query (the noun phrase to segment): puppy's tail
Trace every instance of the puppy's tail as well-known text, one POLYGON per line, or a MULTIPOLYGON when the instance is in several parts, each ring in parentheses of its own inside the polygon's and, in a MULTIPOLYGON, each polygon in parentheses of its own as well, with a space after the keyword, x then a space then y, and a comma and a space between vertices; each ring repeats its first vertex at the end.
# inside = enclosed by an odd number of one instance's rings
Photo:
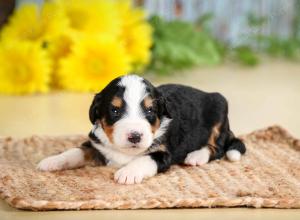
POLYGON ((239 161, 241 157, 241 155, 245 153, 246 152, 246 148, 244 143, 239 139, 235 137, 233 133, 229 130, 229 132, 228 137, 225 144, 226 148, 226 154, 227 158, 231 161, 239 161))

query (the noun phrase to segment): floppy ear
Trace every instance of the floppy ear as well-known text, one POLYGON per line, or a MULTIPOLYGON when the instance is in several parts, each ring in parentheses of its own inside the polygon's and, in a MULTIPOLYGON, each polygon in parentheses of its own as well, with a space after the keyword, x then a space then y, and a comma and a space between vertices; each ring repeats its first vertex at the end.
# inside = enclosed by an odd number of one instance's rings
POLYGON ((99 94, 96 94, 90 107, 89 112, 89 117, 92 124, 94 124, 96 121, 98 117, 99 119, 100 115, 99 108, 101 104, 101 93, 97 93, 99 94))
POLYGON ((157 97, 158 104, 157 102, 158 106, 158 113, 161 115, 165 116, 169 118, 171 118, 171 117, 168 104, 166 99, 165 98, 161 93, 156 90, 156 94, 158 98, 157 97))

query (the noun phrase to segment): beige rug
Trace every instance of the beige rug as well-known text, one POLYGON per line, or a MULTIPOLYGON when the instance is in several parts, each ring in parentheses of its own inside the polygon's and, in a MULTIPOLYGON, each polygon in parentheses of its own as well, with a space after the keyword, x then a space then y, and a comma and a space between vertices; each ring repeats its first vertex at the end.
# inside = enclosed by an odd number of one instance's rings
POLYGON ((79 144, 85 138, 81 136, 57 137, 45 137, 35 136, 23 139, 7 138, 0 139, 0 193, 2 198, 12 206, 17 208, 33 210, 78 209, 131 209, 154 208, 193 207, 227 207, 244 206, 251 207, 300 208, 300 141, 293 138, 282 128, 274 126, 263 130, 256 131, 248 135, 242 136, 247 146, 247 152, 240 162, 232 163, 224 159, 210 163, 201 167, 193 167, 175 166, 168 172, 149 179, 138 185, 119 185, 113 182, 113 169, 106 167, 88 167, 80 169, 50 173, 36 171, 35 167, 38 161, 43 158, 79 144))

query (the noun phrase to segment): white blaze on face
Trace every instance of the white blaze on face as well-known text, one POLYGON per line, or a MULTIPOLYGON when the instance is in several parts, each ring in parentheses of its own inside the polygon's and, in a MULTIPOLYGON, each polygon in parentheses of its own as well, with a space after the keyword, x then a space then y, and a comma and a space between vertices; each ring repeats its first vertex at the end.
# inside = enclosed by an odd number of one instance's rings
POLYGON ((141 103, 146 96, 147 96, 146 87, 141 77, 134 75, 129 75, 123 77, 119 83, 119 85, 125 88, 123 98, 125 102, 126 107, 126 111, 123 117, 114 124, 114 128, 113 135, 114 145, 119 148, 123 148, 135 146, 139 148, 148 148, 151 144, 153 140, 153 135, 151 131, 151 125, 146 119, 144 115, 142 110, 141 103), (134 144, 128 141, 128 135, 133 132, 141 133, 141 142, 134 144))
POLYGON ((140 104, 146 96, 146 88, 142 78, 138 76, 134 75, 129 75, 123 77, 120 82, 119 85, 125 87, 124 95, 124 99, 126 103, 127 111, 128 116, 133 117, 138 117, 142 115, 140 104))

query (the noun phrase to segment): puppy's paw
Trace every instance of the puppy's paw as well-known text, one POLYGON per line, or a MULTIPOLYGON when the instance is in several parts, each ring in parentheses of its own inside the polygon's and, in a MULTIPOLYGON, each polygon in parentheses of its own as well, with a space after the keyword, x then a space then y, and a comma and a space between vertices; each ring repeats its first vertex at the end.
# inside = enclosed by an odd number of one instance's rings
POLYGON ((208 163, 210 156, 210 150, 206 147, 203 148, 192 152, 187 155, 184 162, 186 165, 197 166, 197 165, 200 166, 205 164, 208 163))
POLYGON ((130 166, 126 166, 121 168, 115 173, 114 178, 117 183, 124 184, 130 184, 141 183, 144 177, 143 172, 142 174, 139 170, 133 169, 134 168, 130 166))
POLYGON ((51 156, 46 158, 39 162, 38 166, 37 164, 37 169, 41 171, 53 171, 62 170, 64 169, 66 165, 66 161, 64 157, 60 155, 54 155, 56 156, 51 156))
POLYGON ((157 168, 156 161, 152 160, 150 156, 144 156, 134 160, 125 166, 121 168, 116 172, 114 176, 114 180, 118 183, 123 184, 130 184, 141 183, 144 178, 154 176, 157 172, 157 168))
POLYGON ((241 153, 239 151, 235 150, 230 150, 226 152, 226 155, 229 161, 235 162, 240 160, 241 158, 241 153))

